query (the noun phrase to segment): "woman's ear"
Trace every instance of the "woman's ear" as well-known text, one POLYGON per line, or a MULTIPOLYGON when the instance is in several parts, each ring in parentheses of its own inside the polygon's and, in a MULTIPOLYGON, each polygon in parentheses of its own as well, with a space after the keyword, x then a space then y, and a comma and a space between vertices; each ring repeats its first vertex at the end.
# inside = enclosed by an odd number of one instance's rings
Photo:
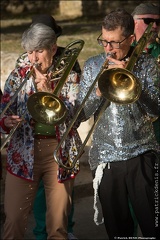
POLYGON ((56 54, 57 50, 57 44, 54 44, 52 47, 53 56, 56 54))

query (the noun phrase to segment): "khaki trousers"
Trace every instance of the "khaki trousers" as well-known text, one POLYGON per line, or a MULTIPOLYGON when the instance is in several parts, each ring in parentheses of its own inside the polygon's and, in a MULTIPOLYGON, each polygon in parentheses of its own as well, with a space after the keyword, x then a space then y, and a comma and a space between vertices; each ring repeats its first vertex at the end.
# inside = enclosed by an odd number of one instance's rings
POLYGON ((71 205, 71 198, 74 182, 74 180, 69 180, 62 183, 57 183, 57 172, 58 166, 53 157, 53 152, 57 144, 56 139, 35 139, 35 151, 34 174, 34 181, 30 182, 23 179, 17 177, 7 172, 6 178, 5 193, 5 208, 6 220, 4 226, 4 233, 3 238, 4 240, 13 239, 20 240, 24 239, 24 235, 27 227, 28 216, 32 209, 34 199, 40 180, 43 179, 45 190, 47 210, 46 213, 46 226, 48 235, 48 239, 67 239, 67 235, 68 215, 70 211, 71 205))

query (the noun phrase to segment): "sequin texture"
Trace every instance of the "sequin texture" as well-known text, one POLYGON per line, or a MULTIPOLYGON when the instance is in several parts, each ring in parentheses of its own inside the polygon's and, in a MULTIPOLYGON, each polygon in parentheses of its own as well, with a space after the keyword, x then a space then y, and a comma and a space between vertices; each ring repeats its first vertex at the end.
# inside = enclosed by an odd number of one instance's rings
MULTIPOLYGON (((89 157, 90 168, 93 170, 101 163, 126 160, 132 158, 149 150, 158 150, 159 147, 156 141, 151 120, 150 118, 158 115, 160 110, 159 97, 159 89, 158 84, 160 77, 160 71, 158 71, 155 61, 150 55, 142 54, 137 61, 132 72, 136 76, 137 76, 142 86, 142 91, 140 97, 136 102, 129 104, 121 105, 111 102, 109 106, 104 112, 95 129, 93 134, 89 157)), ((104 62, 106 57, 105 53, 92 57, 85 62, 81 78, 79 101, 81 103, 100 70, 104 62)), ((93 114, 99 106, 102 99, 95 94, 96 85, 94 89, 91 93, 85 104, 84 110, 87 118, 93 114)))

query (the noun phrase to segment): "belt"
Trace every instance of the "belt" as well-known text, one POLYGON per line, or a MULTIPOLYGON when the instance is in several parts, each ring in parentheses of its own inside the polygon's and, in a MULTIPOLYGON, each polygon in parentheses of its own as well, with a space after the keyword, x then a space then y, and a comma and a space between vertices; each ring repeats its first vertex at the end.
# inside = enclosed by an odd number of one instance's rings
POLYGON ((51 125, 47 125, 40 123, 36 122, 35 125, 35 130, 34 128, 35 132, 35 135, 46 136, 53 136, 57 135, 55 133, 55 127, 51 125))
POLYGON ((55 139, 56 138, 55 134, 54 136, 47 135, 49 136, 43 135, 35 135, 34 138, 37 139, 55 139))

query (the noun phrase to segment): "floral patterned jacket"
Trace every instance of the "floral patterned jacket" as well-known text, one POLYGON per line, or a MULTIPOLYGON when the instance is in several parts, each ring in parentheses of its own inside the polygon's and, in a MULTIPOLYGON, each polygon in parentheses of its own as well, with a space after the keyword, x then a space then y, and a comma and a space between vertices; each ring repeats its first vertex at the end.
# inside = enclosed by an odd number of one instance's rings
MULTIPOLYGON (((33 83, 33 75, 28 74, 31 69, 29 60, 26 53, 17 60, 15 69, 11 73, 6 81, 3 95, 1 103, 1 112, 12 98, 16 91, 24 80, 27 78, 27 81, 19 92, 18 95, 9 108, 5 115, 11 114, 11 112, 24 118, 25 120, 17 129, 12 136, 8 145, 7 154, 7 170, 11 173, 19 177, 29 180, 33 181, 34 179, 33 167, 34 159, 34 129, 31 124, 32 118, 28 111, 26 107, 28 98, 35 92, 35 87, 33 83)), ((70 120, 73 116, 73 110, 75 107, 75 102, 79 89, 79 81, 80 77, 79 75, 80 71, 79 66, 77 63, 78 68, 77 72, 72 70, 70 74, 61 91, 60 97, 64 102, 66 106, 69 113, 66 118, 65 122, 55 127, 57 140, 59 141, 66 130, 70 120)), ((63 146, 60 150, 59 158, 60 158, 64 165, 69 157, 71 163, 73 162, 76 156, 81 145, 81 140, 77 131, 77 127, 75 123, 75 127, 72 128, 69 135, 66 139, 63 146)), ((59 183, 67 179, 74 178, 79 171, 79 162, 78 160, 72 170, 67 170, 63 168, 59 168, 57 175, 59 183)), ((1 120, 1 133, 9 133, 9 130, 3 125, 4 116, 1 120)), ((58 56, 62 49, 55 55, 58 56)), ((52 87, 54 91, 55 82, 52 87)))

